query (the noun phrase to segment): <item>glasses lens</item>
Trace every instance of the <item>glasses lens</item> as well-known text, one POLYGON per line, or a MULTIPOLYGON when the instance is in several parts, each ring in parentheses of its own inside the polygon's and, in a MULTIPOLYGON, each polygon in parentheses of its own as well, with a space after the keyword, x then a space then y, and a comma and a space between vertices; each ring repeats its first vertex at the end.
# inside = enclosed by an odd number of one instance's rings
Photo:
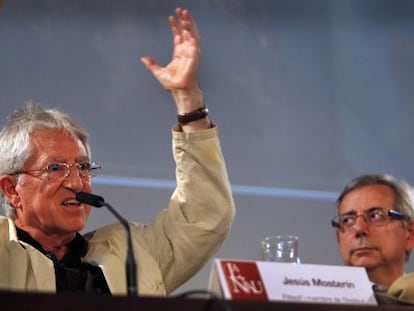
POLYGON ((93 177, 98 175, 101 172, 102 166, 94 162, 92 162, 89 167, 88 174, 93 177))
POLYGON ((352 214, 347 215, 339 216, 339 222, 341 226, 341 227, 346 228, 352 228, 354 225, 356 221, 356 215, 352 214))
POLYGON ((59 179, 65 176, 66 176, 67 173, 69 169, 69 167, 63 163, 55 163, 47 166, 44 171, 46 172, 47 176, 50 180, 54 180, 59 179))
POLYGON ((91 165, 89 162, 84 162, 82 163, 77 163, 76 166, 81 176, 88 177, 89 177, 90 173, 91 165))
POLYGON ((388 222, 388 214, 386 210, 384 209, 374 209, 372 210, 367 212, 366 214, 366 218, 368 221, 369 222, 375 225, 380 225, 384 224, 388 222))

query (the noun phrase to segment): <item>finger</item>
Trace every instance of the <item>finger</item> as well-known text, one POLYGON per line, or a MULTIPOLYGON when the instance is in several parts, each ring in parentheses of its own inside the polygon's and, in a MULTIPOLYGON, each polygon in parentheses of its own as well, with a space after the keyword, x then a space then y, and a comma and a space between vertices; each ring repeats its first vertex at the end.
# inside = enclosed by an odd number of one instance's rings
POLYGON ((180 21, 182 30, 181 32, 182 36, 186 39, 190 39, 188 38, 195 39, 198 43, 199 39, 199 36, 196 23, 195 22, 191 16, 188 10, 183 10, 181 11, 180 12, 180 21))
POLYGON ((179 20, 181 27, 182 30, 186 30, 192 33, 197 34, 197 28, 196 24, 189 11, 184 9, 178 8, 177 7, 176 13, 179 18, 179 20))
POLYGON ((174 16, 169 16, 169 22, 171 30, 173 34, 173 36, 179 36, 181 32, 181 29, 180 29, 178 24, 174 16))
POLYGON ((161 67, 158 63, 155 62, 155 60, 149 57, 141 57, 140 59, 142 63, 146 66, 147 69, 154 73, 155 72, 161 67))

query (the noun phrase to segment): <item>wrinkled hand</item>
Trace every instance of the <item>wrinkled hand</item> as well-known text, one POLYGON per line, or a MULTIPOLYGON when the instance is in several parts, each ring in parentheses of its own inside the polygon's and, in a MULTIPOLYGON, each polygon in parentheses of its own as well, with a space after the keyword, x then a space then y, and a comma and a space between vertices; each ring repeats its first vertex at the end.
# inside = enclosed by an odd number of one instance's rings
POLYGON ((169 16, 169 23, 173 34, 174 46, 172 58, 169 64, 164 67, 160 66, 155 60, 150 57, 142 57, 141 60, 165 89, 169 91, 180 90, 184 90, 191 91, 198 90, 198 72, 200 48, 199 41, 199 37, 196 25, 188 11, 178 7, 175 11, 177 17, 169 16))

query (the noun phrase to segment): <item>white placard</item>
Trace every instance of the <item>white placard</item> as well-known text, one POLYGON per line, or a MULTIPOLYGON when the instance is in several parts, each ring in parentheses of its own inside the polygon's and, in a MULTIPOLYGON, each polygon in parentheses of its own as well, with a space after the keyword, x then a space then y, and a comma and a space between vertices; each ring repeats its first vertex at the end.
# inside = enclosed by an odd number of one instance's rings
POLYGON ((358 267, 323 265, 282 263, 226 259, 215 259, 210 277, 209 289, 227 299, 246 299, 276 301, 307 302, 339 304, 352 304, 377 305, 373 290, 364 268, 358 267))

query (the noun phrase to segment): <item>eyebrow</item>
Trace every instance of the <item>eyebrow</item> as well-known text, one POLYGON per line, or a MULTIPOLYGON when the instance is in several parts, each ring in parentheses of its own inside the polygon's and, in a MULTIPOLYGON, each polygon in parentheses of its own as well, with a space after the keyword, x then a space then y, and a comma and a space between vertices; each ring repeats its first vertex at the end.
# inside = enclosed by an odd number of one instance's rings
MULTIPOLYGON (((57 156, 59 157, 50 157, 46 158, 44 162, 45 164, 47 163, 56 162, 61 163, 65 163, 67 162, 65 158, 63 157, 57 156)), ((75 158, 75 162, 80 162, 89 161, 89 157, 86 155, 84 156, 80 156, 75 158)))
MULTIPOLYGON (((390 210, 393 208, 388 208, 380 206, 374 206, 372 207, 371 207, 361 212, 362 213, 364 213, 378 209, 383 209, 390 210)), ((352 210, 342 214, 338 214, 339 216, 346 215, 358 214, 358 212, 354 210, 352 210)))

